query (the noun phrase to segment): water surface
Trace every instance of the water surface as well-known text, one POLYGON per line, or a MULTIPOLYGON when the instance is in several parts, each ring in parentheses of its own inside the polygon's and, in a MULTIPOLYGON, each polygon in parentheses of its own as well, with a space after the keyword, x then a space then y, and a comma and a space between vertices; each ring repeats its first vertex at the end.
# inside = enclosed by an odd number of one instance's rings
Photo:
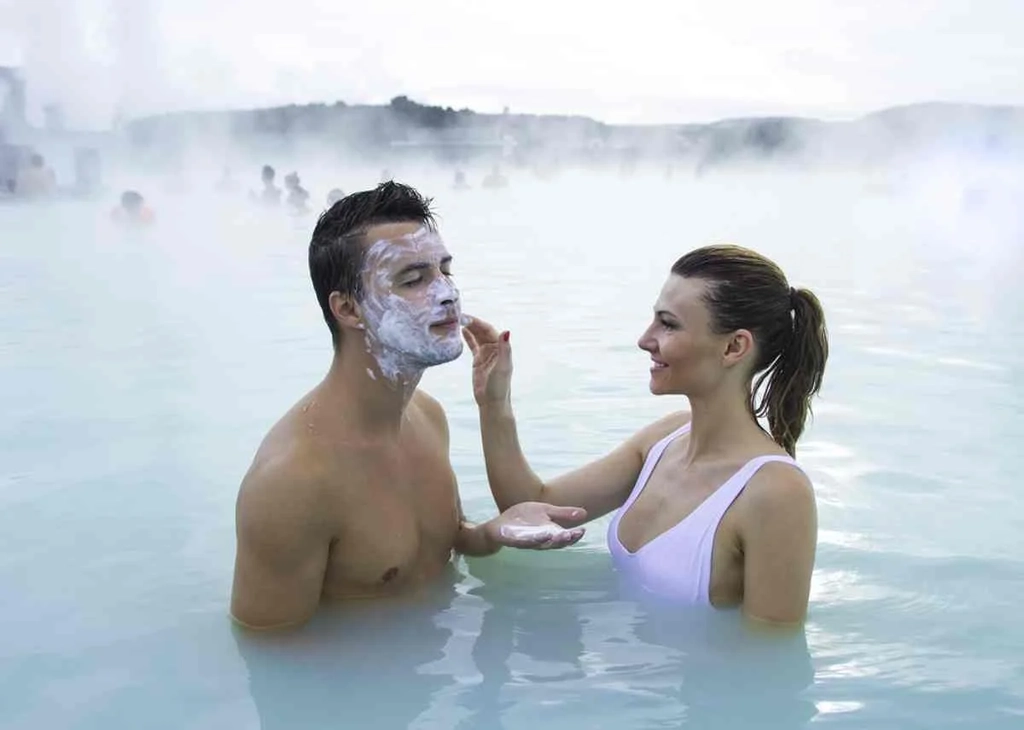
MULTIPOLYGON (((235 631, 226 615, 234 550, 233 508, 237 485, 265 431, 327 369, 331 343, 308 280, 305 250, 314 219, 271 215, 199 197, 151 196, 159 226, 134 234, 112 229, 102 206, 84 202, 0 208, 0 581, 0 728, 71 728, 535 728, 553 723, 592 728, 720 727, 1019 727, 1024 721, 1024 629, 1016 618, 1024 598, 1024 498, 1020 487, 1022 422, 1022 227, 1006 205, 966 210, 923 193, 881 195, 853 176, 800 175, 625 180, 568 173, 545 183, 514 174, 508 191, 451 193, 446 173, 408 178, 435 197, 467 310, 511 330, 516 363, 515 398, 524 448, 537 472, 552 476, 604 453, 647 422, 686 403, 648 395, 646 355, 634 346, 670 264, 689 248, 720 240, 749 245, 778 260, 795 284, 813 288, 826 308, 833 347, 824 392, 798 454, 818 489, 821 533, 807 631, 781 638, 751 633, 732 612, 708 614, 668 610, 619 591, 611 572, 600 520, 577 547, 558 553, 513 552, 453 564, 451 574, 417 601, 355 604, 324 612, 298 637, 255 639, 235 631)), ((446 405, 452 431, 452 454, 466 511, 477 520, 494 515, 484 477, 467 357, 428 373, 423 386, 446 405)), ((374 181, 342 180, 348 190, 374 181)))

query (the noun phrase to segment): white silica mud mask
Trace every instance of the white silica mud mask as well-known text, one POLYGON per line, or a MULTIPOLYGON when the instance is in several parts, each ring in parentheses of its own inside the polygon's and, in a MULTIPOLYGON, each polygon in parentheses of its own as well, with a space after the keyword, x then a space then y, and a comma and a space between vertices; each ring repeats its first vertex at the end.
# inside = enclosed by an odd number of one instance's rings
POLYGON ((422 227, 413 234, 375 242, 367 248, 364 272, 365 295, 363 301, 367 351, 373 356, 383 377, 392 382, 405 382, 427 368, 457 359, 462 354, 460 295, 451 278, 441 270, 447 270, 448 252, 437 233, 422 227))
POLYGON ((501 535, 507 538, 515 539, 534 540, 543 540, 559 538, 567 535, 572 531, 553 525, 530 526, 524 525, 503 525, 500 529, 501 535))

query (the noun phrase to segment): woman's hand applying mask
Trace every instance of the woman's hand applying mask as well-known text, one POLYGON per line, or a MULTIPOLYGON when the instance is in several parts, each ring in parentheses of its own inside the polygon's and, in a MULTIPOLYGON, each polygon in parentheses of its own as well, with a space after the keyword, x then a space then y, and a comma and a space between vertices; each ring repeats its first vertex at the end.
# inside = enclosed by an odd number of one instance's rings
POLYGON ((500 332, 489 323, 474 317, 467 317, 468 322, 463 328, 463 336, 473 356, 472 375, 474 396, 479 407, 509 403, 513 367, 509 339, 509 332, 500 332))

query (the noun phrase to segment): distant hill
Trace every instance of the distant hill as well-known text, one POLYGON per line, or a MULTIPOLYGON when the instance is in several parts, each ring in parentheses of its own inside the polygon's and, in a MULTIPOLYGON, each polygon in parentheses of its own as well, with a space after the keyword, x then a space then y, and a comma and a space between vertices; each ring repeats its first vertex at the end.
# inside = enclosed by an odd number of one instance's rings
POLYGON ((1024 108, 940 103, 924 103, 885 109, 851 121, 830 121, 793 117, 729 119, 705 124, 651 125, 611 125, 585 117, 518 114, 485 114, 466 109, 423 105, 400 95, 387 105, 309 104, 250 110, 173 113, 131 120, 123 129, 135 150, 176 154, 194 145, 217 143, 260 149, 325 144, 353 156, 377 160, 386 155, 426 155, 442 161, 460 162, 476 159, 504 159, 527 163, 540 160, 573 163, 688 163, 700 171, 723 165, 775 162, 798 163, 880 163, 935 149, 965 154, 1011 156, 1024 160, 1024 108))

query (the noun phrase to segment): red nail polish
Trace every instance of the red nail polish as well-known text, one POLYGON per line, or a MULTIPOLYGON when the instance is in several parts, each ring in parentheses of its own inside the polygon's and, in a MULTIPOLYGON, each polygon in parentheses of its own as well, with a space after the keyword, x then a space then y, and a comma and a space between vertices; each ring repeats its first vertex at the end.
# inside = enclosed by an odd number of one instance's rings
POLYGON ((507 331, 503 333, 501 337, 504 342, 509 342, 510 337, 510 333, 511 332, 507 331))

